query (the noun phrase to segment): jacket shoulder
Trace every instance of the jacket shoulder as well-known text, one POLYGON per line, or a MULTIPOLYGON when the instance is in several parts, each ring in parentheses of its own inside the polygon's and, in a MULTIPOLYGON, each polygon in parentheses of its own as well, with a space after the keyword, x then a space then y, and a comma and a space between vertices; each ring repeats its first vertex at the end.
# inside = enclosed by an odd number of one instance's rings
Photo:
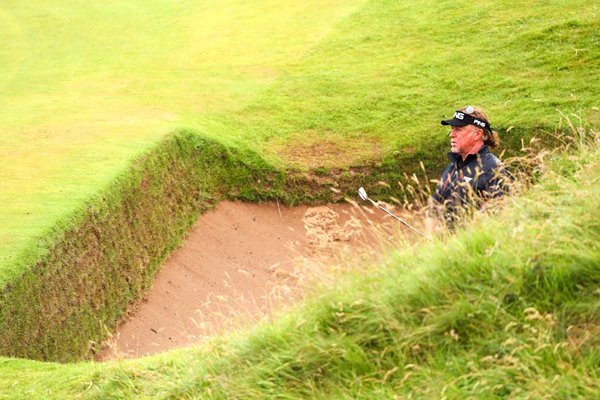
POLYGON ((503 165, 503 164, 500 160, 500 159, 490 152, 484 153, 481 159, 481 163, 483 167, 484 170, 489 170, 504 166, 503 165))

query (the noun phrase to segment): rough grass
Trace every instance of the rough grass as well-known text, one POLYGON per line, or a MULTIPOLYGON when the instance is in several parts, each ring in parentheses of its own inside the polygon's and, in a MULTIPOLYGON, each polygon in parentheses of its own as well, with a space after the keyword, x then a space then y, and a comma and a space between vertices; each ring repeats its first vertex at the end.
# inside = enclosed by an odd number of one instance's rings
POLYGON ((140 360, 94 364, 56 365, 4 359, 1 383, 14 397, 45 398, 221 398, 236 399, 259 398, 471 398, 595 398, 600 394, 599 311, 600 303, 600 189, 587 183, 600 180, 600 140, 597 134, 582 145, 572 144, 567 151, 546 153, 539 164, 539 182, 530 191, 511 199, 502 211, 480 216, 454 235, 389 253, 386 263, 369 267, 350 266, 336 279, 336 287, 316 288, 315 295, 297 309, 271 323, 193 348, 183 349, 140 360))

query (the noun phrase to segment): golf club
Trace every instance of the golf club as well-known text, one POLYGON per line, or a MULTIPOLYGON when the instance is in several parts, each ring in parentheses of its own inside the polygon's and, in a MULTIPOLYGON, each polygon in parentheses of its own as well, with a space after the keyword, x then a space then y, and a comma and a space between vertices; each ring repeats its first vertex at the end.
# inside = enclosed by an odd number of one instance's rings
POLYGON ((421 232, 407 223, 407 222, 397 216, 368 197, 366 190, 361 186, 358 191, 359 197, 364 201, 368 201, 372 204, 393 217, 409 228, 430 241, 431 239, 426 236, 421 232))

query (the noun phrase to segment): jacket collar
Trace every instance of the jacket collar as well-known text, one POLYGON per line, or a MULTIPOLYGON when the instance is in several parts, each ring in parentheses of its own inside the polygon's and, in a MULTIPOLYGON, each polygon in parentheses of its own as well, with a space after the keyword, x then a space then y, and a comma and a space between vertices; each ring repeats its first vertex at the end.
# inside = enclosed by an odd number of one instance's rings
POLYGON ((469 154, 465 160, 463 161, 462 157, 457 153, 449 152, 447 153, 449 160, 459 165, 463 165, 467 164, 473 160, 483 156, 484 155, 490 152, 489 148, 487 145, 483 145, 476 154, 469 154))

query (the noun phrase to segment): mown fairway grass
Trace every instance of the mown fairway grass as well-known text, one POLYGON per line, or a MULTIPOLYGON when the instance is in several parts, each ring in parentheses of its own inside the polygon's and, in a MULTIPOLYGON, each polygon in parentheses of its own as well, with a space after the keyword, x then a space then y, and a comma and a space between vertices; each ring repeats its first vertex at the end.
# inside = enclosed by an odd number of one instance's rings
MULTIPOLYGON (((434 176, 441 169, 447 139, 437 122, 462 104, 484 105, 512 154, 522 139, 556 130, 561 112, 575 112, 592 125, 600 123, 598 95, 600 78, 599 6, 593 1, 536 1, 531 2, 401 1, 366 1, 281 3, 277 2, 104 2, 97 4, 58 1, 32 2, 4 1, 0 7, 0 100, 0 202, 0 281, 3 285, 40 256, 39 239, 110 183, 134 159, 177 127, 191 127, 225 144, 253 150, 277 167, 327 171, 363 165, 413 174, 421 160, 434 176)), ((46 390, 57 398, 84 393, 101 398, 187 396, 258 397, 288 392, 291 397, 392 397, 392 393, 426 388, 430 397, 505 396, 517 387, 538 395, 597 394, 598 365, 597 342, 581 341, 572 332, 597 331, 597 225, 586 223, 598 203, 596 162, 574 177, 570 175, 585 159, 565 162, 567 182, 552 180, 512 215, 491 224, 501 233, 480 228, 481 241, 460 238, 452 245, 461 250, 455 255, 442 245, 425 258, 400 255, 382 291, 383 301, 391 304, 391 328, 367 307, 352 314, 357 341, 344 339, 349 333, 340 328, 342 344, 330 345, 327 319, 345 311, 326 311, 339 301, 353 310, 355 297, 333 294, 313 307, 323 315, 324 328, 299 330, 300 336, 290 338, 275 326, 247 341, 198 350, 181 351, 125 364, 54 364, 1 360, 3 396, 44 398, 46 390), (493 273, 523 297, 507 309, 501 322, 489 320, 503 310, 493 299, 509 299, 493 273), (474 254, 469 271, 486 275, 482 286, 467 280, 458 268, 461 255, 474 254), (414 293, 451 282, 460 290, 440 291, 432 298, 414 293), (275 355, 246 376, 247 366, 273 349, 275 355), (548 283, 536 273, 545 265, 560 265, 548 283), (527 316, 532 316, 538 336, 527 343, 527 316), (466 328, 467 340, 454 343, 451 329, 466 328), (370 354, 391 345, 391 358, 373 359, 370 354), (499 250, 505 263, 496 271, 488 261, 499 250), (518 236, 523 228, 513 220, 532 221, 530 236, 518 236), (539 249, 551 249, 550 243, 558 249, 541 263, 539 249), (559 208, 559 213, 546 213, 527 202, 559 208), (369 343, 371 323, 384 342, 369 343), (548 220, 568 229, 547 233, 548 220), (413 343, 424 349, 423 359, 410 353, 413 343), (515 322, 525 330, 514 333, 504 323, 515 322), (481 316, 482 324, 469 325, 472 312, 481 316), (566 308, 551 302, 554 295, 567 300, 566 308), (447 268, 446 259, 454 263, 449 275, 435 272, 447 268), (507 353, 513 357, 525 348, 525 359, 504 358, 507 353), (399 264, 418 273, 396 272, 399 264), (401 336, 396 342, 380 328, 401 336), (577 346, 570 350, 565 339, 572 338, 577 346), (296 382, 302 374, 319 376, 296 382), (565 278, 565 288, 551 286, 565 278), (396 314, 406 304, 408 315, 396 314), (403 386, 413 375, 420 380, 403 386), (572 288, 583 289, 581 299, 572 288), (508 348, 494 354, 499 344, 508 348), (431 310, 433 325, 426 323, 431 310), (402 288, 408 296, 394 294, 402 288)), ((294 324, 303 318, 300 314, 290 317, 294 324)), ((597 150, 588 154, 597 161, 597 150)))
POLYGON ((414 173, 420 160, 433 172, 443 163, 446 138, 437 121, 462 103, 485 105, 510 149, 518 148, 520 138, 555 129, 559 110, 574 112, 596 123, 600 118, 597 90, 600 79, 598 4, 589 1, 511 2, 422 2, 382 1, 306 2, 282 5, 279 1, 244 2, 104 2, 95 6, 85 2, 6 2, 0 7, 2 49, 0 53, 0 99, 1 157, 0 178, 0 279, 32 261, 38 252, 33 241, 113 179, 134 158, 176 126, 195 128, 222 141, 254 149, 276 165, 301 168, 341 168, 373 162, 388 165, 391 170, 414 173))
MULTIPOLYGON (((176 127, 201 127, 215 112, 228 114, 254 99, 280 75, 284 66, 301 60, 307 51, 330 33, 338 22, 360 5, 360 1, 331 2, 311 1, 283 6, 277 1, 248 2, 222 1, 190 2, 148 1, 132 2, 110 1, 95 5, 80 1, 71 2, 57 1, 29 2, 7 1, 0 5, 1 41, 0 58, 0 144, 0 203, 0 283, 20 268, 14 264, 30 264, 37 254, 32 239, 41 235, 111 181, 134 158, 176 127), (25 249, 34 253, 28 257, 22 257, 25 249)), ((228 130, 216 132, 226 140, 228 130)))

